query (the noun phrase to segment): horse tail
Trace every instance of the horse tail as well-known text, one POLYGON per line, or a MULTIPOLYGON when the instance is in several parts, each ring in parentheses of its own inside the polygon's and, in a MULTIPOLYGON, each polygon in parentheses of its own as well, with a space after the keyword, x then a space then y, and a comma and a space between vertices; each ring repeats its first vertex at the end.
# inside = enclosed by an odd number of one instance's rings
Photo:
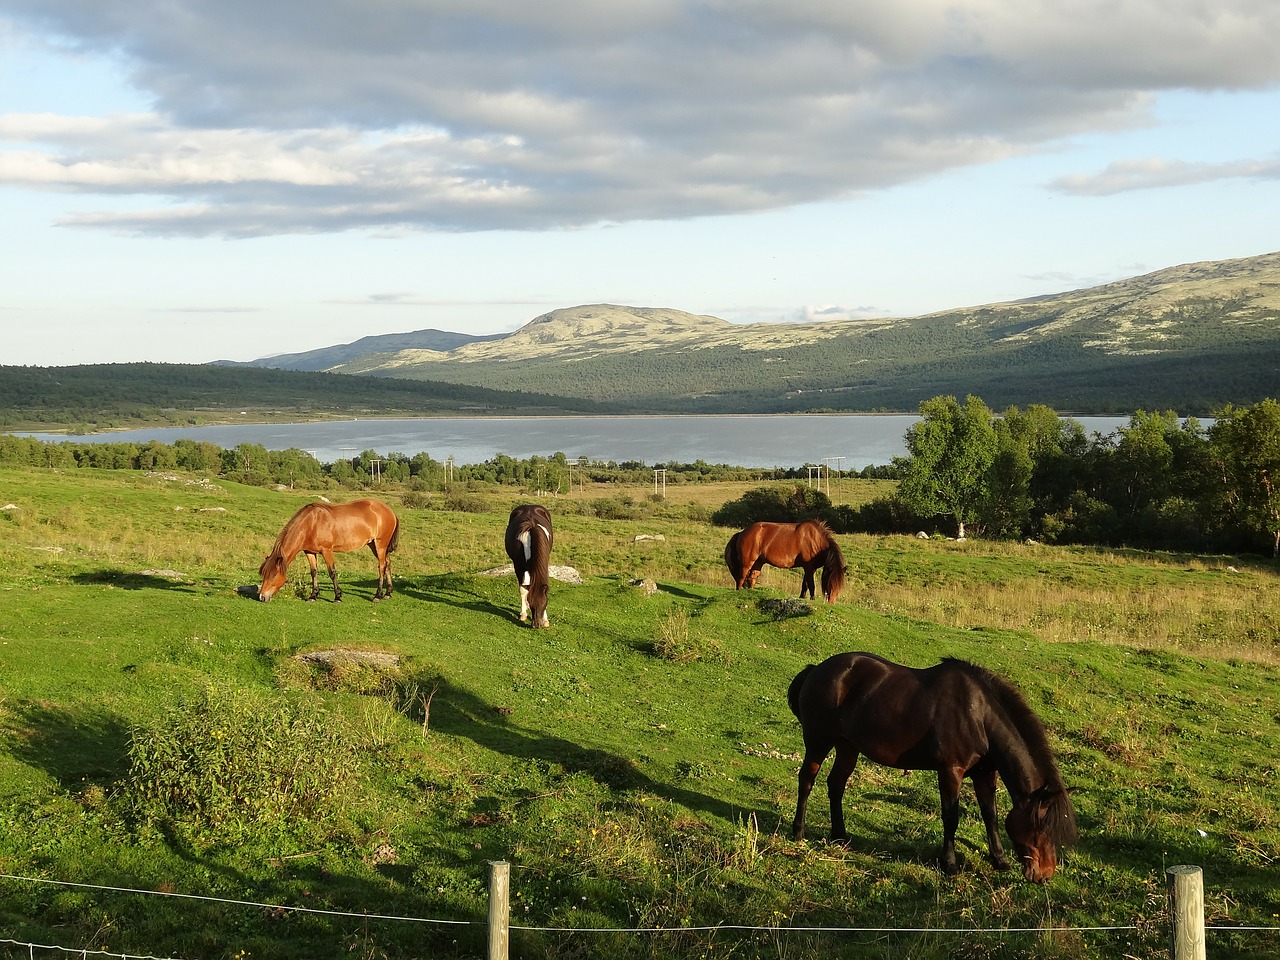
POLYGON ((538 579, 545 581, 549 576, 550 556, 552 540, 550 530, 542 524, 531 520, 526 529, 530 535, 531 565, 538 575, 538 579))
POLYGON ((743 562, 739 545, 744 532, 737 532, 730 538, 725 548, 724 557, 725 561, 733 580, 735 587, 740 585, 743 573, 743 562))
POLYGON ((809 664, 802 669, 793 679, 789 686, 787 698, 790 709, 795 716, 800 720, 799 703, 800 694, 805 681, 810 673, 815 669, 815 665, 809 664))
POLYGON ((386 554, 389 555, 397 550, 399 541, 400 527, 398 517, 392 512, 393 527, 392 532, 386 548, 386 554))
POLYGON ((845 584, 845 562, 838 544, 828 530, 828 544, 823 554, 822 588, 824 595, 829 603, 834 603, 845 584))

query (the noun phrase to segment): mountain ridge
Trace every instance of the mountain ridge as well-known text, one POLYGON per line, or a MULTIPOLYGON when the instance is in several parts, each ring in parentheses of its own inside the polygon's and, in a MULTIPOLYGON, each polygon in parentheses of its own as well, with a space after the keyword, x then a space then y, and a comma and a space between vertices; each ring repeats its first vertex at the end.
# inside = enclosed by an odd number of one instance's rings
POLYGON ((510 334, 441 351, 405 350, 357 357, 329 370, 340 373, 504 386, 663 412, 699 413, 914 409, 920 401, 943 392, 974 393, 994 404, 1043 403, 1103 412, 1131 405, 1206 408, 1228 402, 1253 402, 1274 391, 1274 371, 1280 358, 1280 254, 1276 252, 1255 257, 1184 264, 1097 286, 1042 297, 958 308, 915 317, 835 320, 795 324, 741 324, 667 308, 590 304, 546 312, 510 334))

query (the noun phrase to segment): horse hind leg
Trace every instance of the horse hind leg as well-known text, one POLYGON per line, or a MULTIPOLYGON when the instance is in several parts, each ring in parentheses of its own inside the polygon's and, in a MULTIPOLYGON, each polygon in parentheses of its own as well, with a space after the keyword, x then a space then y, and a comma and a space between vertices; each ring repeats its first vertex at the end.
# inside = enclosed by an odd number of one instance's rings
POLYGON ((803 840, 806 814, 809 797, 824 759, 830 748, 819 750, 806 750, 805 756, 798 773, 797 805, 792 827, 792 836, 795 841, 803 840))
POLYGON ((377 588, 373 599, 377 602, 392 595, 392 584, 389 551, 385 544, 380 547, 377 539, 370 541, 369 545, 375 557, 378 567, 378 579, 377 588))
POLYGON ((827 778, 828 795, 831 817, 831 841, 844 843, 849 841, 843 812, 843 799, 848 782, 856 766, 858 755, 857 750, 838 744, 832 767, 827 778))
POLYGON ((528 622, 530 617, 531 609, 529 598, 530 572, 526 570, 522 572, 517 570, 517 578, 520 601, 520 622, 528 622))

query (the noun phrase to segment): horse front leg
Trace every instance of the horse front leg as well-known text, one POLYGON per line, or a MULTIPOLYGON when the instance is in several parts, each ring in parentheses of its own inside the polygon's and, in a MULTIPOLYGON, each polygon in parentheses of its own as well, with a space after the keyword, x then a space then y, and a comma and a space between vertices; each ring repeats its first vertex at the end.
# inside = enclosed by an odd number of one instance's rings
POLYGON ((837 745, 835 758, 827 779, 828 793, 831 817, 831 838, 833 842, 847 842, 848 838, 843 811, 843 799, 848 782, 856 766, 858 751, 845 745, 837 745))
POLYGON ((971 776, 976 797, 986 830, 990 861, 995 868, 1002 871, 1011 869, 1011 865, 1005 855, 999 833, 996 809, 996 796, 997 774, 995 770, 981 772, 973 772, 971 776))
MULTIPOLYGON (((336 564, 332 551, 324 551, 324 558, 333 588, 335 602, 341 602, 342 596, 342 591, 338 583, 336 564)), ((318 596, 318 589, 315 594, 318 596)))
POLYGON ((802 600, 806 595, 812 600, 815 595, 815 585, 814 568, 809 566, 804 566, 801 590, 799 595, 802 600))
POLYGON ((522 623, 529 620, 531 609, 529 602, 529 587, 530 575, 527 570, 522 574, 517 570, 517 576, 520 601, 520 614, 519 618, 522 623))
POLYGON ((318 580, 318 562, 316 554, 309 552, 305 554, 310 568, 311 582, 312 587, 310 596, 307 598, 309 602, 317 599, 319 595, 318 580))
POLYGON ((940 866, 943 872, 949 876, 955 876, 959 871, 955 848, 955 835, 958 827, 960 807, 959 796, 965 770, 953 767, 944 767, 938 771, 938 778, 944 835, 940 859, 940 866))

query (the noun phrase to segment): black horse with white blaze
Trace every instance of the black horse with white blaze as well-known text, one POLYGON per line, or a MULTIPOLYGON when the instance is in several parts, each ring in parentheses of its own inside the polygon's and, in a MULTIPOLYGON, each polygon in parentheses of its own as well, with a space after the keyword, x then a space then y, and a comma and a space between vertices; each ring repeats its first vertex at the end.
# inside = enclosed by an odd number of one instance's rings
POLYGON ((549 627, 547 612, 549 588, 550 555, 553 543, 552 522, 548 511, 542 505, 526 504, 512 509, 505 536, 505 549, 513 564, 519 588, 521 604, 520 620, 525 623, 532 616, 532 627, 549 627))

